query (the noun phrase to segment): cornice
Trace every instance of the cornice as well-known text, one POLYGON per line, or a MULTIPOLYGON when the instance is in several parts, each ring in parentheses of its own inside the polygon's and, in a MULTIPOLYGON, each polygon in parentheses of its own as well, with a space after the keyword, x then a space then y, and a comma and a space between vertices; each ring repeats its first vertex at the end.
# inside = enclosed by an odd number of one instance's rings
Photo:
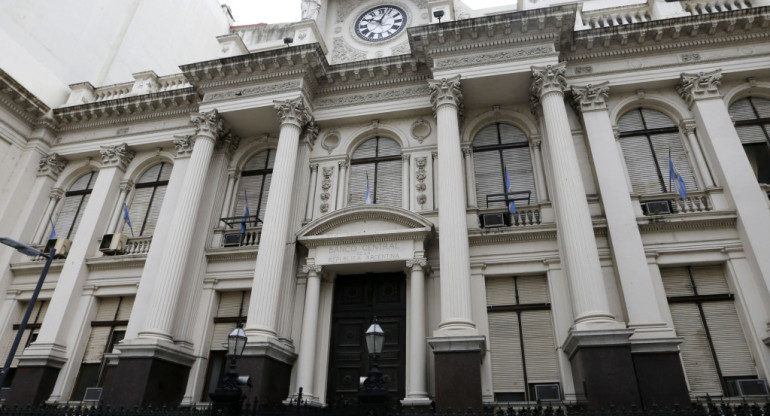
POLYGON ((639 223, 639 228, 642 233, 651 232, 662 232, 725 229, 731 229, 736 227, 737 219, 736 215, 721 215, 710 213, 708 216, 700 216, 693 218, 686 218, 692 216, 689 214, 674 214, 661 216, 660 220, 656 220, 651 218, 647 221, 653 221, 648 223, 639 223))
POLYGON ((192 108, 197 108, 199 100, 198 93, 191 87, 187 88, 96 102, 81 105, 58 108, 54 110, 54 120, 64 129, 70 129, 74 126, 81 127, 92 127, 96 125, 101 125, 145 119, 153 119, 181 113, 189 114, 192 108))
POLYGON ((255 260, 257 256, 258 246, 248 246, 250 247, 228 248, 223 249, 215 248, 208 248, 205 255, 209 263, 216 263, 249 260, 255 260))
POLYGON ((129 268, 142 268, 144 265, 146 260, 147 254, 136 254, 132 255, 110 256, 87 258, 86 263, 89 271, 106 270, 117 270, 129 268))
POLYGON ((328 231, 350 222, 373 220, 384 221, 404 226, 406 229, 393 231, 383 232, 383 234, 397 232, 422 231, 431 232, 434 226, 426 219, 412 212, 399 208, 383 206, 376 207, 370 206, 363 207, 351 207, 335 211, 334 212, 308 224, 296 233, 299 240, 309 237, 321 236, 328 231))
POLYGON ((481 229, 469 230, 469 240, 471 246, 479 246, 501 244, 524 241, 545 240, 554 240, 558 237, 555 225, 551 224, 550 225, 526 227, 508 227, 504 229, 481 229))
POLYGON ((770 6, 710 14, 681 17, 579 31, 575 32, 573 41, 569 51, 565 51, 564 57, 568 62, 613 56, 630 55, 671 49, 689 50, 695 47, 728 43, 738 44, 753 40, 770 38, 770 6))
POLYGON ((50 108, 7 73, 0 68, 0 102, 12 110, 25 120, 32 123, 39 119, 49 112, 50 108))

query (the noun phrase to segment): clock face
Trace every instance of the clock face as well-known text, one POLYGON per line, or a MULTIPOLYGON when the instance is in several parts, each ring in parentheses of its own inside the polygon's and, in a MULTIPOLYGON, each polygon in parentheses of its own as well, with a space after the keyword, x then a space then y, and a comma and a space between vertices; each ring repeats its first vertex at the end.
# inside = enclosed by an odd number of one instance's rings
POLYGON ((363 13, 355 22, 355 31, 359 38, 369 42, 375 42, 384 41, 392 38, 401 32, 406 26, 407 20, 407 16, 404 10, 399 7, 390 5, 385 5, 372 8, 363 13))

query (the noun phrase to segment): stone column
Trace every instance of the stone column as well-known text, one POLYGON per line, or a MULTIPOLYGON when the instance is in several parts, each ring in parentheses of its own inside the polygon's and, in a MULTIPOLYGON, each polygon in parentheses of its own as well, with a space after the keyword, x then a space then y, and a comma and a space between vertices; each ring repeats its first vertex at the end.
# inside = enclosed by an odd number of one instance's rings
POLYGON ((683 370, 679 362, 678 345, 681 341, 661 316, 659 305, 667 300, 658 298, 648 267, 646 257, 622 163, 617 154, 611 120, 606 105, 609 89, 607 82, 594 86, 572 87, 573 97, 581 115, 588 140, 608 227, 614 261, 621 285, 628 318, 628 327, 635 330, 631 338, 632 351, 636 353, 655 353, 654 359, 640 354, 633 354, 641 396, 644 403, 657 403, 662 405, 683 404, 688 400, 687 387, 683 370), (664 374, 668 377, 656 380, 654 374, 664 374))
POLYGON ((476 208, 477 204, 475 192, 475 184, 474 180, 475 176, 475 172, 473 170, 473 152, 471 148, 464 148, 462 149, 465 165, 465 178, 467 198, 467 206, 470 208, 476 208))
POLYGON ((438 167, 438 191, 441 201, 439 212, 439 232, 441 320, 433 338, 427 339, 434 353, 437 408, 442 411, 448 408, 481 408, 481 360, 485 346, 484 336, 478 336, 478 331, 472 320, 469 248, 466 214, 466 195, 462 154, 460 144, 459 122, 462 106, 462 93, 459 76, 450 79, 430 80, 431 100, 437 119, 438 153, 440 160, 438 167))
POLYGON ((346 186, 347 170, 349 163, 347 159, 338 162, 338 170, 337 187, 337 191, 335 197, 336 200, 335 209, 339 210, 345 207, 346 203, 345 198, 346 190, 346 186))
POLYGON ((270 191, 266 207, 259 250, 256 263, 247 323, 245 329, 250 342, 267 342, 277 339, 276 326, 283 265, 285 254, 285 246, 288 242, 288 229, 291 211, 293 182, 300 136, 301 132, 312 118, 301 97, 292 100, 276 101, 275 105, 281 125, 280 133, 272 177, 270 191))
POLYGON ((426 355, 427 351, 426 336, 425 284, 424 271, 428 261, 424 258, 417 258, 406 261, 406 266, 410 271, 410 293, 408 314, 409 320, 409 343, 407 350, 409 355, 408 382, 409 389, 403 402, 404 405, 430 405, 430 400, 427 393, 426 376, 426 355))
POLYGON ((54 210, 59 201, 65 193, 61 188, 53 188, 49 194, 49 200, 43 217, 41 220, 35 235, 32 241, 36 244, 45 244, 50 234, 45 232, 48 230, 51 223, 54 210))
POLYGON ((532 143, 534 164, 534 169, 537 192, 537 199, 536 203, 547 202, 548 198, 545 173, 543 166, 541 147, 542 141, 539 139, 534 139, 532 143))
POLYGON ((434 210, 439 210, 439 200, 437 192, 438 192, 438 167, 439 163, 438 158, 438 153, 435 151, 431 152, 432 170, 432 176, 431 178, 433 182, 433 200, 434 210))
POLYGON ((532 68, 533 75, 532 92, 541 105, 548 139, 548 146, 554 180, 553 199, 561 254, 563 259, 571 287, 576 330, 618 326, 609 310, 609 304, 602 275, 595 238, 584 187, 564 102, 564 89, 566 88, 565 63, 558 65, 532 68))
POLYGON ((302 324, 301 329, 301 343, 299 347, 297 378, 297 386, 303 388, 303 393, 306 398, 311 401, 317 401, 319 397, 314 390, 314 372, 316 359, 317 335, 319 311, 320 297, 321 266, 307 265, 303 270, 307 275, 307 281, 302 324))
MULTIPOLYGON (((228 172, 228 176, 226 192, 222 210, 220 214, 220 218, 225 218, 230 215, 232 206, 233 200, 238 198, 233 198, 233 194, 235 191, 235 185, 237 181, 238 177, 238 173, 234 172, 228 172)), ((227 226, 223 221, 220 221, 219 226, 223 228, 227 226)))
POLYGON ((437 118, 438 150, 441 160, 438 167, 438 193, 441 199, 441 208, 439 212, 440 267, 442 272, 440 281, 441 301, 441 321, 436 336, 469 335, 476 335, 477 331, 471 317, 469 244, 466 220, 466 197, 463 174, 464 170, 460 143, 459 122, 462 106, 462 91, 459 76, 450 79, 430 80, 431 100, 437 118))
POLYGON ((402 208, 406 210, 410 209, 410 154, 402 154, 402 208))
POLYGON ((684 134, 688 140, 689 146, 694 156, 702 182, 704 189, 712 188, 715 186, 710 172, 697 137, 695 133, 695 123, 691 121, 683 121, 680 125, 680 129, 684 134))
POLYGON ((196 224, 196 219, 203 195, 203 188, 217 138, 223 129, 223 122, 215 109, 210 112, 193 115, 192 120, 196 127, 196 132, 193 138, 194 144, 189 164, 176 206, 171 228, 174 232, 169 235, 163 251, 164 260, 158 271, 159 280, 155 284, 153 297, 149 305, 143 329, 139 330, 139 338, 155 338, 169 342, 173 341, 173 328, 174 316, 179 300, 180 291, 189 254, 189 247, 196 224))
POLYGON ((310 166, 311 172, 311 176, 308 191, 306 208, 305 221, 309 222, 313 219, 314 207, 318 169, 319 166, 318 163, 312 163, 310 166))
POLYGON ((114 210, 112 219, 110 221, 110 225, 106 233, 111 234, 117 232, 120 224, 122 223, 121 220, 123 212, 123 205, 125 204, 128 194, 133 187, 134 183, 129 180, 120 183, 120 192, 118 198, 116 209, 114 210))
POLYGON ((695 116, 696 128, 701 135, 703 148, 710 160, 714 161, 713 171, 716 181, 722 186, 738 217, 737 228, 748 257, 755 268, 756 275, 762 277, 766 288, 770 290, 770 241, 770 211, 767 207, 767 197, 759 186, 729 114, 728 109, 719 91, 722 76, 720 70, 708 73, 688 74, 684 72, 681 76, 682 84, 676 88, 695 116))

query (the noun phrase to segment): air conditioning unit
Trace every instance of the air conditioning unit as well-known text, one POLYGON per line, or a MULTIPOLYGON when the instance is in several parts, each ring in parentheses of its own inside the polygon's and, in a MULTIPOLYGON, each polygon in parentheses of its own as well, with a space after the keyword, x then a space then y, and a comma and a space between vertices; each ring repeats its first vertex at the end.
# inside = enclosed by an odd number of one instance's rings
POLYGON ((768 391, 765 380, 759 379, 741 379, 735 381, 739 395, 744 397, 757 396, 768 396, 768 391))
POLYGON ((237 233, 231 233, 229 234, 225 234, 224 237, 223 247, 236 247, 240 246, 242 242, 243 234, 237 233))
POLYGON ((552 384, 538 384, 534 385, 534 391, 536 400, 543 401, 561 401, 560 387, 558 383, 554 383, 552 384))
POLYGON ((63 238, 59 238, 55 239, 49 239, 44 249, 43 253, 50 253, 51 249, 55 249, 55 258, 66 258, 72 244, 71 240, 63 238))
POLYGON ((106 254, 121 254, 125 251, 125 247, 127 242, 127 236, 122 234, 117 233, 115 234, 105 234, 102 239, 99 249, 102 252, 106 254))
POLYGON ((654 215, 671 214, 671 206, 668 200, 660 200, 658 201, 648 201, 642 203, 643 213, 646 215, 654 215))
POLYGON ((86 390, 83 398, 83 402, 99 402, 101 398, 103 388, 94 387, 90 387, 92 388, 86 388, 86 390))
POLYGON ((507 213, 490 213, 486 214, 481 214, 481 223, 482 227, 487 228, 503 227, 507 225, 507 213))

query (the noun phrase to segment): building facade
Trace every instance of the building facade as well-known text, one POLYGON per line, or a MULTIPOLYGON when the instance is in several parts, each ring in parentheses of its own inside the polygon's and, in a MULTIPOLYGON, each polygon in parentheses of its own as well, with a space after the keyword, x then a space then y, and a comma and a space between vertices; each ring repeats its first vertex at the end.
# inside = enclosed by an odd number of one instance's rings
MULTIPOLYGON (((246 395, 269 404, 294 397, 300 389, 313 404, 330 405, 355 397, 370 365, 362 335, 375 315, 387 334, 381 362, 392 400, 411 406, 461 407, 546 400, 595 406, 682 404, 706 395, 730 398, 761 395, 770 370, 770 146, 770 3, 761 0, 584 2, 521 1, 507 8, 478 11, 452 0, 330 1, 304 1, 302 22, 236 27, 217 37, 219 58, 180 66, 180 74, 134 73, 134 81, 110 85, 72 84, 67 102, 49 105, 7 72, 1 73, 0 139, 3 176, 0 233, 35 246, 55 246, 58 253, 32 315, 5 394, 7 403, 82 401, 92 387, 104 402, 116 405, 206 404, 224 371, 226 334, 242 323, 249 341, 237 369, 254 380, 246 395)), ((0 335, 12 341, 44 261, 0 249, 0 335)))

